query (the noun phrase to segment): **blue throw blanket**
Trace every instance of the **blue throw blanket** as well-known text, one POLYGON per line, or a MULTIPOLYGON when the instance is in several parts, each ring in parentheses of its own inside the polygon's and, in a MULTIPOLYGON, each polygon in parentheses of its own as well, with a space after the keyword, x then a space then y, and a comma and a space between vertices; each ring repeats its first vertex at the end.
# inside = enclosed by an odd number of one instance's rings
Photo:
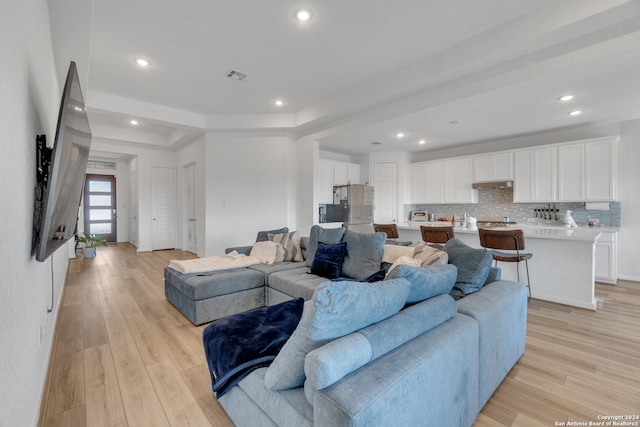
POLYGON ((224 394, 252 371, 258 368, 270 365, 273 360, 298 325, 302 314, 304 303, 303 299, 295 299, 271 306, 259 308, 248 312, 232 315, 215 321, 205 328, 203 332, 203 339, 204 349, 211 377, 213 391, 219 399, 224 394))

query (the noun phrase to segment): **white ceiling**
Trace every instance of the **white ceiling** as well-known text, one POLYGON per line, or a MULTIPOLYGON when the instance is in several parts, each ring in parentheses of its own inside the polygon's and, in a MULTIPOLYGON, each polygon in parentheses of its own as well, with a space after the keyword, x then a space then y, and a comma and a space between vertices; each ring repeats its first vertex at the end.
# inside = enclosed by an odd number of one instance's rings
POLYGON ((65 49, 85 58, 86 85, 85 96, 94 138, 177 149, 204 132, 229 132, 278 133, 319 140, 323 150, 354 154, 376 151, 424 151, 582 125, 605 124, 640 118, 640 3, 636 0, 447 0, 287 0, 222 2, 209 0, 93 0, 93 8, 73 9, 82 0, 49 1, 57 61, 65 49), (312 10, 312 19, 302 24, 294 19, 294 10, 303 7, 312 10), (249 75, 241 82, 228 79, 225 74, 233 68, 249 75), (152 65, 142 70, 133 62, 138 56, 148 59, 152 65), (89 14, 89 24, 73 25, 81 14, 89 14), (567 92, 576 96, 567 104, 556 99, 567 92), (566 113, 577 108, 584 113, 574 118, 566 113), (279 109, 272 103, 278 97, 286 101, 279 109), (407 135, 400 141, 393 134, 401 130, 407 135), (128 123, 133 117, 141 123, 134 128, 128 123), (417 145, 417 139, 427 139, 426 145, 417 145))

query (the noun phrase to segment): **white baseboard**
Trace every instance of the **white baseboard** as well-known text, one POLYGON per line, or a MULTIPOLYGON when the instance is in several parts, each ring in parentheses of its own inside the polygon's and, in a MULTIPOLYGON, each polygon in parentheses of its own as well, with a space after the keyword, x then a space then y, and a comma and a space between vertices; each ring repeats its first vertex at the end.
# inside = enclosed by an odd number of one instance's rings
POLYGON ((618 275, 618 279, 629 281, 638 282, 640 282, 640 276, 634 276, 618 275))

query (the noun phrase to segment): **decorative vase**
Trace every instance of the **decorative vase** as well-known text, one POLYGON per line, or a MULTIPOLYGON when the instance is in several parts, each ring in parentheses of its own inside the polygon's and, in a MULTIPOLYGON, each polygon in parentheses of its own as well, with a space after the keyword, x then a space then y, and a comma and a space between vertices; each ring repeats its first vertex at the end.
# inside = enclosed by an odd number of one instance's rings
POLYGON ((94 247, 87 247, 83 248, 83 257, 86 258, 92 258, 96 257, 96 248, 94 247))

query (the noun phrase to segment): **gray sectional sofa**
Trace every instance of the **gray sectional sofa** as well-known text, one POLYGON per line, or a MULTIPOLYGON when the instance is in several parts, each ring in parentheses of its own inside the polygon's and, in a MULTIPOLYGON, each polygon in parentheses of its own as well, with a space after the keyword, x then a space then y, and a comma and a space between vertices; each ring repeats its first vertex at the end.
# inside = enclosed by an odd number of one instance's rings
MULTIPOLYGON (((306 301, 300 323, 271 365, 253 370, 217 399, 237 426, 367 426, 412 425, 470 426, 481 409, 525 350, 527 294, 524 284, 500 280, 500 270, 491 267, 490 256, 456 241, 448 243, 450 265, 430 268, 399 266, 381 282, 366 285, 358 281, 382 266, 379 237, 365 236, 348 231, 338 239, 333 232, 314 227, 302 243, 306 261, 253 266, 246 269, 247 276, 262 273, 265 304, 271 305, 300 297, 306 301), (351 259, 344 258, 351 276, 346 282, 332 281, 308 272, 319 242, 338 242, 351 241, 351 259), (444 288, 440 285, 447 281, 457 281, 444 288), (383 292, 406 292, 390 296, 383 292)), ((175 287, 172 281, 167 280, 169 289, 175 287)), ((168 289, 167 298, 175 290, 168 289)), ((249 248, 234 248, 245 252, 249 248)))

